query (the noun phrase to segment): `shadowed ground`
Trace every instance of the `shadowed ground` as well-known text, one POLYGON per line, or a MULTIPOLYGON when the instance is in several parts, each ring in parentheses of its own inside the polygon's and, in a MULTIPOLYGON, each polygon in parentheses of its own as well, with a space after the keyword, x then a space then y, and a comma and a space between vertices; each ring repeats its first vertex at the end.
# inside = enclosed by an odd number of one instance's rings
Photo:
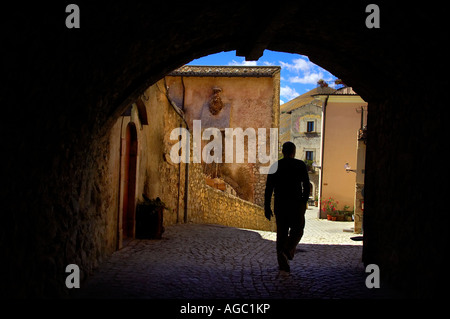
POLYGON ((167 227, 162 240, 134 240, 103 263, 96 272, 76 292, 75 297, 88 298, 117 298, 212 299, 220 298, 233 299, 247 299, 348 298, 383 298, 391 296, 385 291, 380 289, 368 289, 365 285, 366 274, 361 260, 362 248, 361 242, 350 240, 355 234, 341 231, 352 226, 352 222, 332 222, 315 218, 317 210, 312 209, 307 211, 307 219, 304 237, 297 248, 297 253, 291 264, 291 273, 279 272, 275 252, 275 233, 234 228, 215 225, 181 224, 167 227))

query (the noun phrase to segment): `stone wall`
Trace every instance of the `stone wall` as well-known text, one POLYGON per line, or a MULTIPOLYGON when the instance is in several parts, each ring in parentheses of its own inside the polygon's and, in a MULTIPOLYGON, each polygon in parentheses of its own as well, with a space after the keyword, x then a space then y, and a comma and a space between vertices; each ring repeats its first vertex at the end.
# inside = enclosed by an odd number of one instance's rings
POLYGON ((202 165, 197 163, 190 163, 189 166, 189 181, 188 204, 188 222, 197 223, 202 223, 204 219, 204 208, 203 204, 205 200, 207 200, 205 191, 206 185, 202 165))
MULTIPOLYGON (((260 206, 218 189, 208 186, 205 181, 206 176, 203 172, 202 164, 198 163, 189 163, 189 170, 188 217, 188 222, 199 223, 217 224, 227 226, 252 229, 271 231, 276 231, 276 226, 273 218, 269 223, 264 215, 264 209, 260 206)), ((265 187, 261 187, 262 193, 265 187)))
POLYGON ((217 224, 233 227, 253 229, 269 231, 275 231, 276 229, 274 218, 269 222, 264 216, 264 209, 260 206, 244 200, 232 195, 206 185, 202 189, 202 196, 201 208, 203 211, 202 223, 217 224))
POLYGON ((363 206, 364 198, 362 193, 363 187, 364 189, 364 184, 360 184, 356 183, 355 186, 355 194, 354 215, 354 232, 358 234, 363 233, 363 217, 364 213, 363 206))
POLYGON ((254 189, 254 194, 255 194, 254 198, 254 202, 255 204, 261 206, 259 207, 264 207, 264 201, 265 187, 267 179, 267 175, 266 174, 262 174, 259 172, 260 166, 261 165, 254 165, 253 168, 255 178, 254 189))
MULTIPOLYGON (((444 108, 438 108, 428 99, 430 95, 416 96, 401 96, 399 93, 383 102, 369 104, 364 202, 364 236, 363 259, 366 264, 376 263, 380 268, 382 282, 388 283, 413 297, 439 297, 446 274, 445 262, 448 239, 448 232, 442 224, 447 222, 440 213, 446 210, 446 205, 440 200, 445 197, 445 187, 430 188, 430 181, 442 181, 441 185, 445 185, 443 175, 443 144, 438 142, 438 136, 444 133, 444 108)), ((438 92, 430 87, 430 92, 438 92)))

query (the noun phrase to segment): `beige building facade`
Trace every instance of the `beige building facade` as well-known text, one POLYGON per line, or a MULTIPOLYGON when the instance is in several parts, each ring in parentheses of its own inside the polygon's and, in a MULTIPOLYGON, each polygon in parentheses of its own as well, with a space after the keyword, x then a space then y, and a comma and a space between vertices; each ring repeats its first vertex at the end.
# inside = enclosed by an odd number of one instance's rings
MULTIPOLYGON (((321 199, 329 199, 330 197, 339 202, 338 209, 342 210, 344 206, 348 206, 350 211, 358 209, 358 218, 361 217, 361 221, 358 222, 358 229, 363 217, 359 214, 362 203, 361 191, 364 184, 364 167, 365 145, 360 132, 366 125, 367 121, 367 103, 349 87, 345 87, 330 94, 316 96, 323 101, 323 116, 322 121, 323 133, 321 155, 320 186, 319 194, 321 199), (358 193, 358 201, 355 200, 356 193, 358 193)), ((321 211, 320 218, 326 218, 326 213, 321 211)))

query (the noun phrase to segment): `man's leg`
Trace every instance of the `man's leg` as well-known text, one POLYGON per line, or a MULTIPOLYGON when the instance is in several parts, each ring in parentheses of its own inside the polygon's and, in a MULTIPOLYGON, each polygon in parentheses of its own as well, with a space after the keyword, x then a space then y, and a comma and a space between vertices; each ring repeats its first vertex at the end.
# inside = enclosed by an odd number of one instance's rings
POLYGON ((286 251, 287 245, 288 243, 289 225, 286 220, 281 219, 277 215, 276 219, 277 229, 276 248, 277 254, 277 258, 280 270, 290 271, 290 269, 287 258, 286 251))
POLYGON ((304 212, 302 212, 302 213, 298 215, 291 221, 289 235, 286 241, 286 249, 287 255, 290 260, 292 260, 295 254, 295 250, 303 235, 304 234, 305 218, 304 212))

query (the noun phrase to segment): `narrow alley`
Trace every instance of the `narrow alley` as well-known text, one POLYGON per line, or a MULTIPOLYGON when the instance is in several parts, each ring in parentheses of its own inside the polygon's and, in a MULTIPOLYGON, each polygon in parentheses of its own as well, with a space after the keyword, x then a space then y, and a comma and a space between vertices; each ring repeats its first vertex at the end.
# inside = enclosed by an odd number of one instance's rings
POLYGON ((356 234, 342 231, 353 226, 353 222, 333 222, 317 218, 317 208, 307 209, 305 233, 297 249, 297 254, 291 264, 291 274, 279 272, 275 252, 275 241, 276 233, 202 224, 180 224, 167 227, 162 240, 134 240, 107 259, 85 283, 75 293, 74 298, 153 299, 214 299, 218 298, 235 299, 287 299, 308 298, 318 299, 380 298, 387 297, 386 292, 381 289, 368 289, 365 285, 366 274, 361 260, 362 242, 350 239, 356 234))

